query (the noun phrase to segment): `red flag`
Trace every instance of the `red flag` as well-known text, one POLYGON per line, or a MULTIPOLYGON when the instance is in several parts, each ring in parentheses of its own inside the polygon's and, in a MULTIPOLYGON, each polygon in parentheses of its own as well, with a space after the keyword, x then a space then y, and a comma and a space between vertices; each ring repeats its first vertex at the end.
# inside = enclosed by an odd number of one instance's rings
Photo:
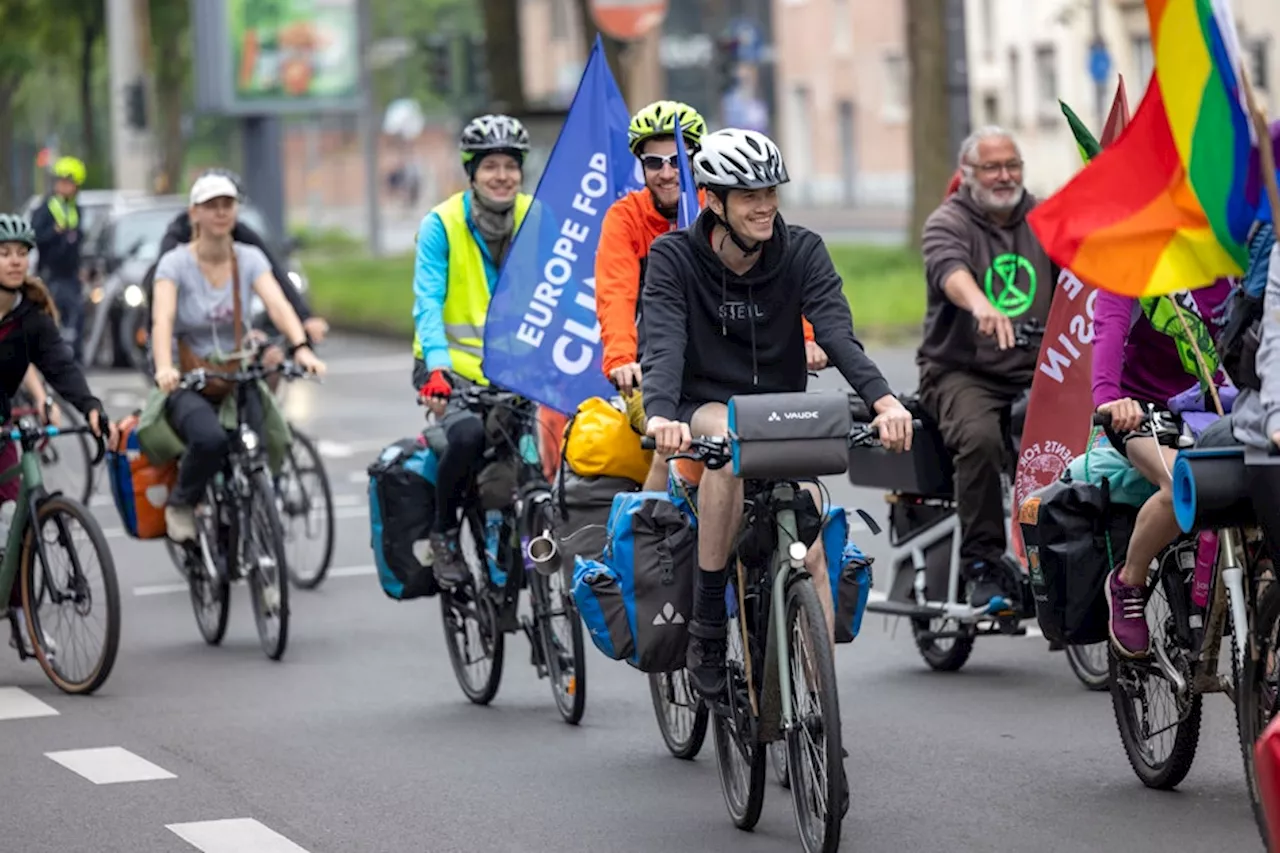
POLYGON ((963 179, 963 175, 960 169, 957 169, 950 180, 944 192, 944 200, 957 192, 962 184, 963 179))
MULTIPOLYGON (((1033 381, 1014 483, 1014 519, 1023 501, 1034 491, 1057 480, 1075 457, 1085 451, 1090 433, 1089 420, 1080 413, 1094 411, 1091 383, 1094 289, 1064 268, 1059 276, 1033 381)), ((1114 142, 1128 123, 1129 113, 1124 83, 1121 79, 1100 143, 1104 148, 1114 142)), ((1026 558, 1020 527, 1016 522, 1012 527, 1014 551, 1025 564, 1026 558)))
POLYGON ((1267 727, 1254 746, 1255 767, 1257 779, 1259 796, 1267 824, 1269 850, 1280 850, 1280 717, 1276 717, 1267 727))

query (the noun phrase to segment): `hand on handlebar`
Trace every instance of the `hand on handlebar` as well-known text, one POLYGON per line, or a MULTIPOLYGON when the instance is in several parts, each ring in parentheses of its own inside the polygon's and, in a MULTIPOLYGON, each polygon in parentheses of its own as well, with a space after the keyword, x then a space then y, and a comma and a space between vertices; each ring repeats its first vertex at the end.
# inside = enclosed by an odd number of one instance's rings
POLYGON ((1104 404, 1098 407, 1097 413, 1110 416, 1111 427, 1118 433, 1130 432, 1139 428, 1144 421, 1145 413, 1140 405, 1133 399, 1125 397, 1104 404))
POLYGON ((912 442, 914 422, 912 414, 895 397, 887 396, 876 401, 874 407, 877 413, 870 425, 877 430, 880 442, 887 449, 896 452, 910 451, 912 442))
POLYGON ((181 379, 179 371, 171 366, 158 370, 155 375, 155 381, 160 390, 167 394, 172 392, 178 385, 181 379))
POLYGON ((992 305, 985 297, 979 304, 973 307, 972 313, 978 324, 979 331, 982 335, 996 338, 998 348, 1003 351, 1012 348, 1016 342, 1016 338, 1011 320, 992 305))
POLYGON ((447 407, 447 402, 452 394, 452 386, 447 371, 438 369, 431 372, 427 382, 423 384, 418 393, 418 401, 438 417, 443 415, 447 407))
POLYGON ((828 366, 828 356, 823 348, 813 341, 806 341, 805 347, 807 367, 808 371, 820 371, 828 366))
POLYGON ((323 377, 326 371, 326 365, 313 353, 309 347, 304 347, 295 351, 293 360, 296 364, 305 371, 310 374, 319 377, 323 377))
POLYGON ((657 452, 664 456, 669 456, 676 453, 683 453, 689 450, 692 442, 692 438, 688 424, 669 420, 659 416, 649 418, 646 428, 646 434, 655 439, 657 452))
POLYGON ((633 390, 640 386, 642 373, 640 363, 632 362, 620 366, 611 371, 609 377, 611 382, 621 393, 625 397, 629 396, 633 390))

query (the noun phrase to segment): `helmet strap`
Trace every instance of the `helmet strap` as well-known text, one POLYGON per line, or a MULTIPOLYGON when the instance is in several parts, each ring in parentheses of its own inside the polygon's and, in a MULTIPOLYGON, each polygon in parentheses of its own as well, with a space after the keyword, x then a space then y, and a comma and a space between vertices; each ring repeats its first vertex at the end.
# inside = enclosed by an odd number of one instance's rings
MULTIPOLYGON (((745 256, 749 257, 762 251, 764 243, 759 241, 753 245, 748 245, 729 223, 726 216, 722 216, 712 210, 716 223, 726 230, 730 239, 745 256)), ((728 204, 727 198, 729 190, 717 189, 714 194, 720 198, 721 202, 725 209, 726 215, 728 204)))
POLYGON ((0 282, 0 290, 13 294, 17 294, 21 293, 26 283, 24 278, 24 281, 16 287, 11 287, 0 282))
POLYGON ((678 217, 679 203, 669 206, 660 205, 657 195, 650 189, 651 198, 655 209, 666 219, 670 222, 674 223, 678 217))

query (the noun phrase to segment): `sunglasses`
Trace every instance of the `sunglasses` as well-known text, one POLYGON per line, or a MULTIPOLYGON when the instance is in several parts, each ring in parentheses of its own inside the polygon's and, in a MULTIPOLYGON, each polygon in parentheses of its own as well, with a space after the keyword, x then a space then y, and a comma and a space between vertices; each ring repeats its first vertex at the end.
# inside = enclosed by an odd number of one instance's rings
POLYGON ((662 170, 664 166, 670 166, 674 169, 678 169, 678 155, 674 153, 666 156, 652 155, 645 155, 640 158, 643 166, 647 171, 658 172, 662 170))

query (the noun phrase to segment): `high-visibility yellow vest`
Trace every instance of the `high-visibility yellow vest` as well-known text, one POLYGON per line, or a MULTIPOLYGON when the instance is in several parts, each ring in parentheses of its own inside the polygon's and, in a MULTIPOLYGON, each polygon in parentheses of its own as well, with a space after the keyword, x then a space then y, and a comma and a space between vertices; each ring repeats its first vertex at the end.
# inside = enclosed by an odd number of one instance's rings
MULTIPOLYGON (((487 384, 481 368, 484 328, 491 297, 490 284, 483 251, 467 220, 463 190, 433 208, 444 226, 449 249, 448 271, 443 312, 443 320, 454 373, 474 382, 487 384)), ((531 195, 522 193, 517 196, 514 209, 514 229, 518 230, 533 200, 531 195)), ((413 352, 416 358, 423 358, 422 344, 415 332, 413 352)))
POLYGON ((79 221, 78 208, 74 202, 67 203, 57 195, 51 195, 48 202, 48 208, 57 226, 63 229, 74 229, 78 227, 79 221))

